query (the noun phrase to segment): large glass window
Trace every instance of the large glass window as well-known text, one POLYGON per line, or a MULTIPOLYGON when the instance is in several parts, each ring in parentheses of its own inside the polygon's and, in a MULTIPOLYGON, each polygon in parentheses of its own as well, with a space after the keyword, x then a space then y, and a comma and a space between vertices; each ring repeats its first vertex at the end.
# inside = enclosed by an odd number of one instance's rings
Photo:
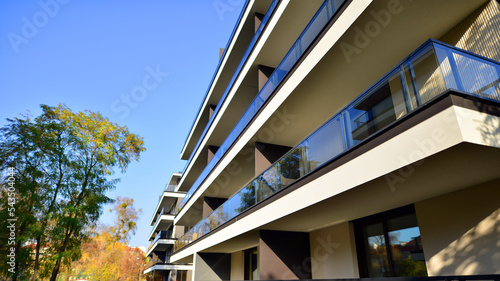
POLYGON ((358 220, 354 223, 356 231, 356 235, 361 277, 404 277, 427 276, 427 273, 419 228, 413 206, 409 206, 367 218, 358 220))

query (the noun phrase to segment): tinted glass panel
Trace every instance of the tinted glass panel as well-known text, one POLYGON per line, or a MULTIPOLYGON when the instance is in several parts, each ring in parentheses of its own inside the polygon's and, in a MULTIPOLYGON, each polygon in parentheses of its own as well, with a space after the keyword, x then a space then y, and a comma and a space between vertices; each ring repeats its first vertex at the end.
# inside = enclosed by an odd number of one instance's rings
POLYGON ((274 193, 280 190, 281 189, 280 180, 279 165, 275 165, 273 166, 272 166, 262 174, 261 183, 264 187, 266 187, 274 193))
POLYGON ((255 188, 253 182, 244 187, 239 193, 238 191, 238 196, 237 201, 234 202, 239 204, 236 208, 236 209, 239 214, 256 204, 256 195, 255 188))
POLYGON ((366 277, 412 277, 427 276, 427 272, 419 228, 414 211, 405 215, 398 215, 395 210, 393 215, 382 215, 377 219, 371 219, 366 223, 361 223, 361 228, 364 253, 362 260, 365 260, 366 277))
POLYGON ((389 236, 391 240, 391 251, 394 264, 395 276, 427 276, 425 261, 422 248, 421 239, 418 227, 411 227, 413 228, 402 229, 397 231, 389 232, 389 236))
POLYGON ((367 267, 369 272, 369 277, 384 277, 391 276, 390 273, 386 248, 386 242, 384 236, 383 226, 381 222, 376 224, 368 225, 363 228, 363 234, 365 238, 365 243, 367 267))
POLYGON ((280 172, 280 180, 281 188, 285 187, 294 182, 298 179, 303 175, 304 175, 304 171, 302 162, 303 156, 301 147, 299 147, 286 154, 279 162, 280 172))
POLYGON ((356 144, 373 134, 402 116, 407 112, 402 89, 400 73, 396 72, 380 84, 373 90, 369 92, 348 108, 346 116, 347 120, 347 125, 349 129, 348 134, 352 145, 356 144))
POLYGON ((338 117, 332 120, 308 139, 307 143, 305 143, 308 157, 309 170, 312 170, 323 164, 327 161, 344 151, 344 143, 343 138, 341 116, 339 115, 338 117))

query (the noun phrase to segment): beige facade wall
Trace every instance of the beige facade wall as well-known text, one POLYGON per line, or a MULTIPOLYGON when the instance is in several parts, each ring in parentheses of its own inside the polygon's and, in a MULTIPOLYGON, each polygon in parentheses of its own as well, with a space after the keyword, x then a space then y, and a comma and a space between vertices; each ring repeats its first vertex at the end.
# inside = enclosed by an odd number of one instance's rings
POLYGON ((429 276, 450 275, 500 274, 500 180, 497 179, 483 184, 454 192, 416 203, 415 205, 429 276))
POLYGON ((221 279, 214 271, 211 267, 212 266, 208 264, 198 255, 200 254, 195 254, 193 265, 193 276, 192 280, 195 281, 217 280, 221 280, 221 279))
POLYGON ((495 0, 491 0, 466 18, 441 38, 439 40, 446 43, 495 60, 500 62, 500 5, 495 0))
POLYGON ((178 238, 183 236, 185 232, 185 227, 183 226, 179 226, 175 225, 174 227, 173 234, 175 238, 178 238))
POLYGON ((348 221, 334 226, 311 232, 310 235, 311 260, 312 274, 313 279, 358 278, 359 274, 357 260, 355 252, 354 236, 352 226, 348 221))
POLYGON ((231 254, 231 270, 230 279, 233 280, 244 280, 244 253, 243 251, 239 251, 231 254))

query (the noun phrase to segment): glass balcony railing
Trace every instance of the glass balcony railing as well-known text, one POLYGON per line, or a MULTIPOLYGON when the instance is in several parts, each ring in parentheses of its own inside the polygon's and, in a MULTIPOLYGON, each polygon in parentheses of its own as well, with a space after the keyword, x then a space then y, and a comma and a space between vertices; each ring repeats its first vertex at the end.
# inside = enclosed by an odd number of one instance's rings
POLYGON ((157 255, 153 255, 152 259, 150 261, 154 264, 168 264, 170 263, 170 259, 171 255, 167 254, 161 254, 157 255))
POLYGON ((175 207, 165 207, 161 209, 160 214, 161 215, 175 215, 176 212, 175 207))
POLYGON ((337 157, 399 119, 450 89, 462 92, 466 94, 500 102, 500 63, 491 60, 430 39, 401 63, 318 129, 286 154, 261 174, 246 185, 208 216, 177 240, 174 246, 174 252, 218 227, 286 187, 305 175, 337 157))
POLYGON ((245 112, 223 143, 216 152, 211 160, 191 187, 179 205, 179 210, 183 208, 192 195, 222 158, 227 151, 268 99, 290 70, 304 53, 345 1, 346 0, 326 0, 321 6, 307 26, 296 41, 255 98, 245 112))
POLYGON ((165 207, 161 209, 159 213, 155 213, 154 217, 153 222, 155 222, 160 219, 162 215, 176 215, 176 210, 175 206, 173 207, 165 207))
MULTIPOLYGON (((177 185, 166 185, 164 192, 175 192, 175 189, 177 188, 177 185)), ((157 205, 159 208, 159 206, 164 195, 163 196, 163 192, 158 198, 158 202, 157 205)), ((177 208, 174 207, 170 212, 169 214, 175 215, 177 212, 177 208)), ((156 220, 159 215, 155 212, 152 219, 153 221, 157 221, 156 220)), ((165 212, 164 211, 162 207, 161 213, 165 212)), ((181 192, 176 192, 177 193, 183 193, 181 192)))
POLYGON ((166 185, 165 190, 167 192, 175 192, 175 190, 177 186, 178 185, 166 185))
POLYGON ((158 232, 158 233, 153 240, 148 248, 148 253, 155 244, 158 240, 163 239, 177 239, 177 237, 173 237, 176 235, 173 235, 173 231, 169 230, 171 231, 162 231, 158 232))
POLYGON ((171 231, 160 231, 156 236, 152 243, 152 244, 156 243, 159 239, 176 239, 173 234, 173 231, 169 230, 171 231))

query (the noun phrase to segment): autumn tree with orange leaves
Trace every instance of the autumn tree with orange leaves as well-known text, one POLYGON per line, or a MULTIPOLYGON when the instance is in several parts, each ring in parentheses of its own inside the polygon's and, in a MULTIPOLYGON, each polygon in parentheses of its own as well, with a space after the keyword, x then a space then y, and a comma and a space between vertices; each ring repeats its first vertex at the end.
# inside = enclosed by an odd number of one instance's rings
POLYGON ((137 248, 132 248, 126 245, 130 236, 137 228, 136 223, 141 210, 136 210, 133 205, 133 199, 118 197, 114 204, 113 210, 115 215, 114 225, 109 226, 105 225, 101 226, 99 231, 96 236, 82 246, 82 257, 63 272, 62 278, 83 278, 91 280, 98 280, 107 281, 118 280, 129 281, 143 280, 142 273, 145 268, 146 258, 145 253, 137 248))

